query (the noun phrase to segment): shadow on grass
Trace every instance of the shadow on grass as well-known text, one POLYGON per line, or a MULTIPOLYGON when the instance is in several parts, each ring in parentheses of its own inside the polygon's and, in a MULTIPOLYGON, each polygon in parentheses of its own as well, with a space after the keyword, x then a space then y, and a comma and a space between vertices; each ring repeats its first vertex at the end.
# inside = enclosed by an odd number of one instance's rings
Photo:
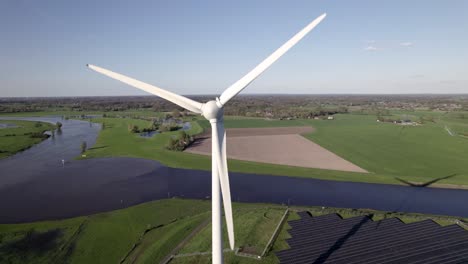
POLYGON ((99 149, 106 148, 109 146, 107 145, 104 146, 96 147, 89 148, 88 150, 94 150, 99 149))
POLYGON ((6 242, 3 246, 0 247, 0 255, 14 255, 20 258, 27 258, 27 256, 36 255, 43 255, 49 252, 57 249, 59 244, 59 240, 63 237, 63 232, 59 229, 55 229, 44 232, 38 232, 32 229, 27 232, 22 238, 10 242, 6 242))
POLYGON ((200 146, 201 145, 206 141, 204 140, 211 140, 211 138, 209 137, 204 136, 202 137, 195 138, 195 139, 187 148, 200 146))
POLYGON ((439 181, 451 178, 457 175, 456 173, 450 175, 434 179, 424 183, 413 183, 397 177, 395 177, 395 179, 409 186, 414 187, 427 187, 439 181))

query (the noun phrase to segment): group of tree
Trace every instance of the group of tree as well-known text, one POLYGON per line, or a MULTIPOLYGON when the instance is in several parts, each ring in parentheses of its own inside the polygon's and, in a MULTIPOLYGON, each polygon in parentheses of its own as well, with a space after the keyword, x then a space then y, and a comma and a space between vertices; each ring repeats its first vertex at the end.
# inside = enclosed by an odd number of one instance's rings
POLYGON ((129 132, 134 133, 140 133, 141 131, 138 125, 129 124, 128 127, 129 132))
POLYGON ((87 143, 86 141, 82 141, 81 145, 80 146, 81 150, 81 154, 84 154, 86 152, 87 148, 87 143))
POLYGON ((193 143, 194 139, 193 136, 190 135, 184 131, 180 131, 178 136, 172 136, 166 146, 166 149, 174 151, 182 151, 186 149, 189 145, 193 143))
POLYGON ((49 135, 45 133, 41 132, 31 132, 23 134, 25 135, 29 135, 31 139, 32 138, 36 138, 45 139, 49 137, 49 135))
POLYGON ((182 128, 180 124, 183 120, 179 118, 174 117, 177 116, 181 117, 180 112, 175 112, 175 111, 171 114, 167 113, 164 117, 148 118, 140 118, 144 120, 149 120, 148 127, 141 128, 137 125, 128 125, 128 131, 134 133, 138 133, 156 131, 160 132, 160 133, 180 130, 182 128))

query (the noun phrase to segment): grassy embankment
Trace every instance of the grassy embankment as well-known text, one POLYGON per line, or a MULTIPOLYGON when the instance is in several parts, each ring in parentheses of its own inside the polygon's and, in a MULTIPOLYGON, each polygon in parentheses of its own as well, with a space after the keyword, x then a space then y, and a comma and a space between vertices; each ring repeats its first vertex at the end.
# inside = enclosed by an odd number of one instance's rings
POLYGON ((10 156, 18 152, 29 148, 35 144, 42 142, 47 137, 41 137, 45 131, 50 131, 55 129, 55 125, 49 123, 39 122, 26 121, 6 120, 0 120, 0 123, 5 124, 9 124, 17 126, 13 127, 4 128, 0 129, 0 159, 10 156))
POLYGON ((147 203, 121 210, 89 216, 57 221, 52 221, 24 224, 16 224, 0 225, 0 260, 13 263, 118 263, 129 251, 146 229, 154 228, 149 233, 154 232, 158 234, 156 239, 152 241, 151 247, 164 257, 179 241, 183 239, 198 222, 203 213, 207 218, 210 207, 210 202, 177 200, 173 199, 147 203))
MULTIPOLYGON (((165 257, 186 237, 198 226, 211 219, 210 209, 211 205, 210 201, 203 201, 170 199, 151 202, 116 211, 71 219, 23 224, 6 224, 0 225, 0 262, 4 261, 10 263, 120 263, 157 263, 165 257)), ((235 203, 233 209, 235 217, 236 245, 249 245, 261 251, 267 242, 282 215, 284 208, 274 205, 270 206, 258 204, 241 204, 235 203)), ((196 235, 184 250, 193 250, 193 252, 210 251, 211 244, 205 241, 207 236, 211 238, 211 225, 207 224, 200 232, 200 236, 196 235)))
MULTIPOLYGON (((370 172, 366 174, 295 167, 235 160, 229 160, 229 171, 277 175, 282 175, 334 180, 378 183, 397 184, 404 184, 401 180, 418 184, 434 181, 439 184, 468 185, 468 167, 464 164, 468 157, 468 140, 461 136, 450 136, 444 128, 449 123, 455 132, 468 128, 468 121, 453 118, 447 115, 438 116, 435 123, 429 122, 419 126, 403 126, 386 123, 377 123, 373 115, 349 115, 337 115, 335 120, 293 120, 289 121, 228 118, 225 122, 227 128, 236 127, 276 127, 309 125, 315 127, 316 131, 304 136, 370 172)), ((122 156, 139 157, 158 160, 166 165, 174 167, 209 170, 211 166, 209 157, 187 153, 168 151, 164 149, 166 142, 179 132, 162 133, 151 138, 143 138, 128 132, 128 124, 134 124, 143 127, 148 125, 147 121, 122 118, 103 118, 94 121, 106 123, 106 129, 100 133, 96 146, 87 152, 88 157, 122 156)), ((209 125, 206 121, 195 121, 189 133, 196 134, 209 125)), ((427 113, 415 113, 423 115, 427 113)))
MULTIPOLYGON (((22 224, 0 224, 0 263, 120 263, 158 263, 199 226, 204 227, 187 242, 177 254, 210 251, 211 229, 209 222, 211 218, 210 201, 169 199, 142 204, 115 211, 88 216, 55 221, 50 221, 22 224), (208 224, 203 226, 207 220, 208 224)), ((236 238, 236 247, 248 247, 251 253, 260 254, 277 225, 286 207, 276 205, 234 203, 233 208, 236 238)), ((289 216, 289 220, 296 218, 295 210, 309 210, 314 215, 318 215, 337 212, 345 218, 359 215, 372 214, 376 220, 397 216, 402 217, 403 222, 411 222, 431 218, 444 225, 451 224, 456 220, 448 217, 436 217, 414 214, 397 215, 390 213, 367 210, 359 210, 311 207, 292 208, 293 212, 289 216)), ((277 263, 278 261, 272 252, 288 248, 285 239, 289 236, 287 223, 282 229, 269 254, 260 261, 237 256, 232 253, 226 253, 226 262, 231 263, 277 263)), ((210 263, 210 255, 176 258, 173 263, 210 263)), ((225 236, 225 249, 228 244, 225 236)))

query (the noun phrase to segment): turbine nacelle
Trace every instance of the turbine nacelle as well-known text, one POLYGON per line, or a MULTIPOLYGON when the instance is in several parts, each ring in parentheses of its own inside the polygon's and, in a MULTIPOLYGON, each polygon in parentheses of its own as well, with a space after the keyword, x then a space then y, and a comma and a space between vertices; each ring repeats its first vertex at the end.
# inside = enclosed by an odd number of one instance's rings
POLYGON ((220 102, 218 98, 215 99, 217 100, 213 100, 209 101, 202 105, 201 110, 204 117, 211 122, 211 121, 215 120, 219 121, 223 119, 223 113, 224 115, 223 107, 220 102))

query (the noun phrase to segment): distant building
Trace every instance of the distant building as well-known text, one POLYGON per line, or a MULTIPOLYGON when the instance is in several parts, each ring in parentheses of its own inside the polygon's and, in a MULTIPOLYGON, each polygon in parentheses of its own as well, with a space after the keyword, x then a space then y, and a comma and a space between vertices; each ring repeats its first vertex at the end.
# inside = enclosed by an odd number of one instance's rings
POLYGON ((328 116, 328 118, 326 119, 330 120, 334 120, 334 116, 328 116))

